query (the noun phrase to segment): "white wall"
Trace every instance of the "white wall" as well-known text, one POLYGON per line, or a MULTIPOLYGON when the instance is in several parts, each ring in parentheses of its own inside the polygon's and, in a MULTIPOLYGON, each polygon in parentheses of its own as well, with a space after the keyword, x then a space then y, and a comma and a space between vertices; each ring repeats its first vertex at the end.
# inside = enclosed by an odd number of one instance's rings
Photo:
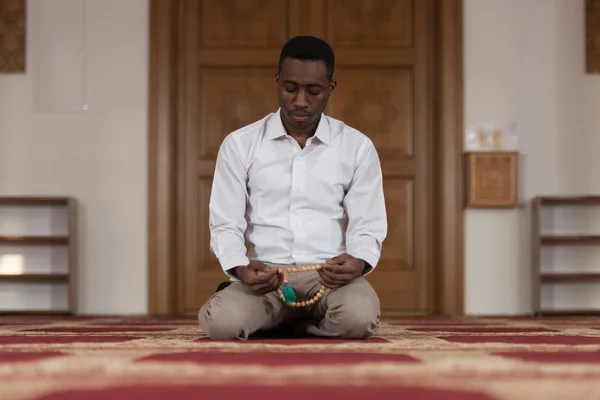
MULTIPOLYGON (((584 0, 465 0, 465 124, 485 122, 500 123, 516 122, 519 135, 518 149, 521 153, 520 192, 521 208, 507 211, 467 209, 465 217, 465 262, 466 312, 470 314, 525 314, 531 312, 530 212, 529 208, 532 197, 539 195, 600 194, 600 180, 596 174, 600 169, 600 159, 597 155, 600 143, 600 75, 585 75, 584 0)), ((574 295, 561 296, 545 292, 545 299, 557 307, 600 305, 600 296, 584 296, 583 301, 576 305, 574 295)), ((578 261, 564 266, 589 268, 591 264, 599 265, 600 255, 587 249, 570 259, 578 261)), ((599 285, 586 290, 598 292, 599 285)), ((558 262, 560 254, 550 264, 558 262)))
POLYGON ((79 226, 79 312, 85 314, 132 314, 145 313, 147 309, 147 261, 146 257, 147 197, 146 169, 148 73, 148 0, 29 0, 28 5, 27 74, 0 75, 0 195, 73 195, 80 203, 79 226), (60 105, 64 100, 75 105, 81 98, 82 89, 89 109, 83 112, 69 112, 38 108, 39 100, 50 106, 60 105), (60 82, 60 86, 51 87, 54 82, 60 82))
MULTIPOLYGON (((79 312, 86 314, 127 314, 147 312, 146 209, 146 175, 148 0, 52 0, 52 13, 37 21, 41 11, 49 11, 43 0, 29 0, 28 72, 23 75, 0 75, 0 194, 73 195, 80 201, 80 283, 79 312), (44 111, 35 107, 38 100, 53 102, 76 99, 84 87, 88 111, 76 113, 44 111), (85 4, 85 37, 78 32, 78 16, 72 11, 85 4), (57 45, 48 34, 67 39, 65 47, 56 49, 62 58, 52 60, 52 47, 57 45), (85 64, 80 64, 76 51, 77 38, 85 40, 85 64), (63 82, 53 89, 48 82, 63 82)), ((467 210, 465 217, 466 311, 470 314, 520 314, 530 312, 529 201, 537 194, 572 194, 600 192, 600 180, 596 175, 600 165, 596 152, 600 145, 600 75, 584 75, 583 0, 465 0, 465 122, 518 123, 522 167, 520 173, 523 208, 509 211, 467 210)))

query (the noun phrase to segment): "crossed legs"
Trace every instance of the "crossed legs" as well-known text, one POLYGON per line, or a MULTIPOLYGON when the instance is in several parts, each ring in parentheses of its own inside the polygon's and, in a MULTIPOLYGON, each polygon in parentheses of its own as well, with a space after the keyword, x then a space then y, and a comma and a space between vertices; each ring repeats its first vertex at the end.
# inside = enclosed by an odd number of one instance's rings
MULTIPOLYGON (((289 306, 282 301, 275 292, 264 295, 258 295, 241 282, 234 282, 226 288, 214 294, 200 310, 198 317, 200 327, 212 340, 231 340, 236 339, 245 340, 254 333, 289 327, 308 317, 315 323, 304 324, 306 333, 321 337, 352 339, 365 339, 374 335, 379 328, 380 308, 379 300, 374 290, 365 278, 358 278, 345 286, 334 290, 328 289, 317 303, 309 307, 296 309, 289 306)), ((318 275, 314 270, 290 275, 290 283, 298 295, 307 298, 313 297, 320 287, 318 275)))

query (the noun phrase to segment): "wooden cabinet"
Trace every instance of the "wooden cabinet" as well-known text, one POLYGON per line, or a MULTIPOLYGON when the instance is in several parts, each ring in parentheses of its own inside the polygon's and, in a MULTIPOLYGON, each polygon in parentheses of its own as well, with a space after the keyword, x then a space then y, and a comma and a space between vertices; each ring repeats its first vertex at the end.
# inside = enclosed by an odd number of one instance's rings
POLYGON ((0 197, 0 314, 74 314, 76 310, 76 203, 74 199, 63 197, 0 197))
POLYGON ((518 182, 518 153, 514 151, 472 151, 466 153, 466 203, 467 207, 480 208, 513 208, 518 206, 518 195, 517 190, 518 182))
POLYGON ((600 250, 600 196, 574 196, 572 197, 537 197, 533 200, 532 209, 533 224, 532 228, 533 284, 533 297, 535 315, 562 314, 600 314, 600 250))

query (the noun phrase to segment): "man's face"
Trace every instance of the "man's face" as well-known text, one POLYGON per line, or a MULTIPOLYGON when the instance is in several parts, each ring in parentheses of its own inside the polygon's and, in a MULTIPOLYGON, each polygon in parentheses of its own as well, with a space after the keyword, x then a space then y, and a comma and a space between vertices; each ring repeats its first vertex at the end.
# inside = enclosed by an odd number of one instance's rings
POLYGON ((329 97, 333 92, 336 82, 328 78, 326 64, 322 61, 307 61, 290 58, 286 58, 282 63, 280 71, 277 75, 278 98, 284 123, 297 131, 304 132, 313 129, 317 124, 321 114, 325 110, 329 97))

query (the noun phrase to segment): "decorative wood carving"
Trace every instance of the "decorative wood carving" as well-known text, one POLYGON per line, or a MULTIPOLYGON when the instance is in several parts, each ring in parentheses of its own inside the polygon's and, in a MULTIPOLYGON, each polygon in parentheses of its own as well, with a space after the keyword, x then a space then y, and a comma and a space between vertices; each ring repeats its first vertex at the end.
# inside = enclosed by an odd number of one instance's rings
POLYGON ((586 68, 588 73, 600 73, 600 0, 586 0, 586 68))
POLYGON ((25 72, 26 46, 26 0, 0 0, 0 73, 18 73, 25 72))
POLYGON ((467 206, 472 207, 513 207, 517 205, 517 169, 518 153, 505 151, 491 152, 481 151, 483 152, 471 152, 467 154, 467 206))

